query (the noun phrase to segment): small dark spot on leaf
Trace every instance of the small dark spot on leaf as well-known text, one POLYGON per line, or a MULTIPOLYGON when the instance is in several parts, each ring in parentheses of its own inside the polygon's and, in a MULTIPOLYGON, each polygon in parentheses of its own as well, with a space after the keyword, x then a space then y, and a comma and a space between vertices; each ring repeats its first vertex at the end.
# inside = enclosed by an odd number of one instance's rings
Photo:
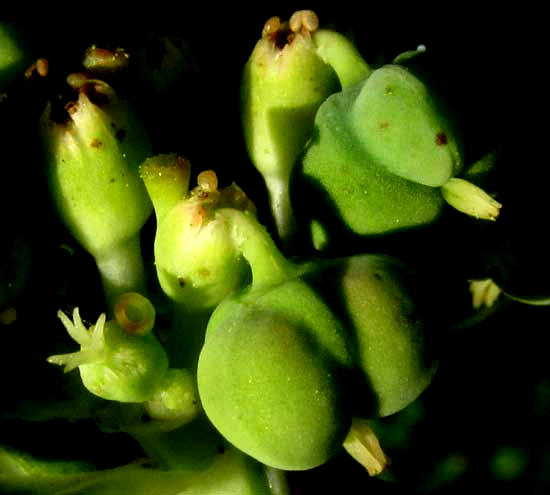
POLYGON ((114 178, 115 177, 111 178, 109 182, 112 183, 113 183, 117 180, 114 178))
POLYGON ((376 272, 374 274, 374 278, 379 281, 382 281, 383 279, 382 275, 380 273, 376 272))
POLYGON ((385 121, 380 123, 380 128, 384 129, 389 127, 389 122, 385 121))
POLYGON ((126 130, 121 128, 116 131, 115 135, 118 141, 122 142, 125 139, 126 135, 126 130))
POLYGON ((101 140, 99 138, 95 138, 91 141, 90 145, 91 147, 96 148, 101 148, 103 144, 101 140))
POLYGON ((185 287, 186 283, 185 279, 182 277, 178 277, 178 283, 181 288, 185 287))
POLYGON ((218 453, 222 454, 223 453, 225 452, 225 447, 222 445, 218 445, 217 448, 218 453))
POLYGON ((436 144, 439 146, 446 145, 448 141, 447 136, 444 132, 438 132, 436 136, 436 144))

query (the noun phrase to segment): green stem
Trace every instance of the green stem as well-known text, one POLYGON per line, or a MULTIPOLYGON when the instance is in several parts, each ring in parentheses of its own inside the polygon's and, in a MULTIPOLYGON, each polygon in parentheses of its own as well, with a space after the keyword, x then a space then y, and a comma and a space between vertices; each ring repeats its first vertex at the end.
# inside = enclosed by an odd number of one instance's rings
POLYGON ((279 239, 285 249, 289 246, 297 230, 297 224, 291 204, 289 189, 289 181, 286 177, 282 179, 278 177, 265 177, 266 185, 269 196, 269 202, 277 230, 279 239))
POLYGON ((254 287, 281 283, 301 272, 301 268, 287 260, 277 247, 265 228, 251 213, 228 208, 218 211, 228 219, 232 226, 232 233, 234 241, 242 255, 250 265, 252 273, 252 283, 254 287))
POLYGON ((359 82, 371 74, 372 70, 352 42, 340 33, 331 30, 321 29, 313 33, 312 38, 315 45, 317 53, 323 61, 332 67, 336 73, 342 88, 346 88, 359 82))
POLYGON ((207 467, 226 446, 225 441, 213 427, 204 414, 203 414, 192 422, 178 429, 168 432, 146 432, 142 431, 130 433, 134 439, 138 441, 146 454, 164 469, 188 469, 195 470, 207 467))
POLYGON ((140 239, 139 234, 126 241, 116 245, 107 252, 95 256, 95 260, 102 280, 103 288, 108 309, 112 313, 114 305, 119 297, 126 292, 137 292, 146 295, 146 281, 145 270, 141 250, 140 239))

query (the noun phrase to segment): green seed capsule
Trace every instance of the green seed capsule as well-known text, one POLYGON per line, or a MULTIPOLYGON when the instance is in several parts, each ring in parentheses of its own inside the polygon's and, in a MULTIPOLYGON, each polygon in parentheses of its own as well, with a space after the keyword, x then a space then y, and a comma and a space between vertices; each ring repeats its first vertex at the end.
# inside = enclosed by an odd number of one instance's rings
POLYGON ((352 105, 349 119, 355 138, 359 140, 365 152, 373 161, 393 174, 417 183, 434 187, 440 186, 460 171, 463 165, 455 131, 438 105, 428 87, 419 79, 406 69, 398 65, 388 65, 376 70, 365 80, 352 105))
POLYGON ((242 297, 225 301, 215 311, 208 326, 205 342, 199 360, 198 374, 199 392, 206 414, 222 434, 237 447, 263 463, 273 467, 291 470, 308 469, 326 462, 341 446, 351 422, 342 386, 342 373, 352 365, 349 345, 341 324, 308 286, 299 280, 293 280, 266 291, 252 291, 242 297))
POLYGON ((356 86, 346 91, 332 95, 320 107, 315 119, 315 131, 296 169, 292 179, 291 194, 298 221, 307 225, 316 222, 316 236, 312 241, 319 247, 323 238, 326 245, 337 242, 342 233, 364 236, 377 235, 409 229, 429 224, 435 221, 442 212, 444 202, 438 189, 414 182, 394 174, 371 158, 360 140, 356 138, 349 119, 355 100, 360 93, 361 86, 356 86))
POLYGON ((331 300, 342 302, 339 310, 345 314, 356 345, 358 362, 374 400, 374 404, 364 403, 369 407, 374 406, 372 413, 376 416, 386 416, 401 410, 418 397, 431 381, 437 367, 434 345, 433 323, 426 291, 414 271, 397 259, 386 255, 365 254, 333 261, 321 272, 325 290, 331 300))

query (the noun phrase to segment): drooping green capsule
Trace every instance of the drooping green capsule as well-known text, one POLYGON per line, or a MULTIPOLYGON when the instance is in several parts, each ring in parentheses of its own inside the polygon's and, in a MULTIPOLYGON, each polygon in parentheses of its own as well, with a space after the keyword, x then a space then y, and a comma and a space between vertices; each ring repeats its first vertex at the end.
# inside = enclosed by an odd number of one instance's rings
POLYGON ((241 85, 241 116, 245 142, 251 161, 264 178, 270 197, 271 207, 280 238, 286 243, 295 228, 293 214, 288 195, 288 183, 293 165, 311 135, 314 116, 320 104, 332 93, 364 76, 368 69, 351 43, 341 35, 318 29, 319 20, 313 11, 298 11, 286 22, 281 22, 278 17, 269 18, 264 27, 262 37, 255 46, 244 70, 241 85), (337 67, 330 65, 336 61, 337 67))
POLYGON ((324 250, 345 239, 384 235, 428 226, 438 220, 446 203, 460 211, 481 219, 495 219, 501 206, 477 186, 457 177, 463 169, 464 163, 460 134, 446 104, 425 81, 403 66, 391 64, 377 69, 361 82, 332 95, 323 102, 316 115, 313 134, 295 168, 291 181, 292 202, 299 222, 311 231, 312 243, 317 250, 324 250))

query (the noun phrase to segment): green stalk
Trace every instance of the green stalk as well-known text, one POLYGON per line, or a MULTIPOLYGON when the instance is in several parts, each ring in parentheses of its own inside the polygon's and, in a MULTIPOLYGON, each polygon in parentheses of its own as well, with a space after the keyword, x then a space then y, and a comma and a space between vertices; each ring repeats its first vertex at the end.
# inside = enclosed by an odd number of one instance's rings
POLYGON ((237 248, 250 266, 252 273, 252 284, 254 288, 261 286, 281 283, 300 273, 303 269, 290 262, 279 250, 263 225, 258 222, 250 213, 228 208, 219 211, 230 223, 232 227, 232 235, 237 248))
POLYGON ((146 278, 144 265, 142 255, 139 234, 128 240, 114 245, 106 252, 95 256, 97 267, 100 274, 107 306, 111 312, 118 298, 125 293, 130 292, 137 292, 144 295, 146 294, 146 278))

